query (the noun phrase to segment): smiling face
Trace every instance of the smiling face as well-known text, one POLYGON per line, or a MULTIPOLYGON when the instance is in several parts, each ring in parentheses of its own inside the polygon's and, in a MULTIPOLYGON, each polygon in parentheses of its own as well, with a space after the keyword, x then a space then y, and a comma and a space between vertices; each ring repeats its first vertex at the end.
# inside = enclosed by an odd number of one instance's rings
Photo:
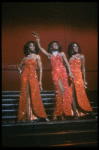
POLYGON ((32 43, 29 44, 29 49, 31 53, 34 53, 35 47, 36 46, 32 43))
POLYGON ((73 49, 75 53, 78 53, 79 51, 78 45, 76 43, 74 44, 73 45, 73 49))
POLYGON ((58 50, 59 48, 59 46, 58 45, 55 41, 52 45, 53 50, 58 50))

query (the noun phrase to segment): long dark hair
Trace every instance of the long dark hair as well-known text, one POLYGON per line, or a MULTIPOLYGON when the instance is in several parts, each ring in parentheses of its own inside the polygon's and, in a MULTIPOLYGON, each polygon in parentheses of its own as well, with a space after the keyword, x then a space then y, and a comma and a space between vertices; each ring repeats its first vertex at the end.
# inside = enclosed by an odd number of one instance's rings
POLYGON ((30 54, 29 44, 32 43, 33 43, 35 47, 34 54, 38 54, 39 50, 38 45, 33 41, 29 41, 24 45, 23 50, 24 48, 24 53, 26 56, 30 54))
POLYGON ((61 44, 60 46, 58 41, 53 41, 49 43, 48 48, 48 53, 51 53, 52 55, 53 50, 52 45, 53 43, 57 43, 59 47, 58 52, 61 52, 62 50, 61 44))
POLYGON ((70 43, 70 44, 68 48, 68 51, 67 52, 69 56, 70 57, 75 54, 73 47, 74 44, 77 44, 78 48, 78 53, 81 54, 81 50, 79 44, 77 42, 74 42, 70 43))

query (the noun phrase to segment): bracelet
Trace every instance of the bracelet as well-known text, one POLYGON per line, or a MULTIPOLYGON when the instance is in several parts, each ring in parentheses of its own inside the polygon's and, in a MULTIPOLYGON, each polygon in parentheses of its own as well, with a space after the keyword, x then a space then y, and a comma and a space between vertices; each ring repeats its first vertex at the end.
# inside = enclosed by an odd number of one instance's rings
POLYGON ((22 70, 20 70, 20 75, 22 72, 22 70))
POLYGON ((69 75, 72 75, 72 73, 69 73, 69 75))
POLYGON ((36 39, 36 41, 40 41, 40 39, 36 39))
POLYGON ((88 86, 84 85, 85 89, 87 89, 87 87, 88 86))
POLYGON ((74 77, 72 73, 69 73, 69 77, 71 74, 72 77, 70 78, 74 79, 74 77))

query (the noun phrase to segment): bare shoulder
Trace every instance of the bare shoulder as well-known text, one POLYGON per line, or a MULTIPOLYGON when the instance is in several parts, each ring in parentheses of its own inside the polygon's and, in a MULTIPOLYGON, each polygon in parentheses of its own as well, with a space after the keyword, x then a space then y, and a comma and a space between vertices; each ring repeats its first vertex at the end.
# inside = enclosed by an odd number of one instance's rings
POLYGON ((80 58, 83 59, 86 57, 82 54, 80 54, 80 58))
POLYGON ((60 52, 61 57, 62 56, 65 56, 65 53, 64 52, 60 52))
POLYGON ((41 60, 41 59, 40 55, 36 55, 37 60, 41 60))
POLYGON ((65 55, 65 53, 63 52, 59 52, 63 55, 65 55))

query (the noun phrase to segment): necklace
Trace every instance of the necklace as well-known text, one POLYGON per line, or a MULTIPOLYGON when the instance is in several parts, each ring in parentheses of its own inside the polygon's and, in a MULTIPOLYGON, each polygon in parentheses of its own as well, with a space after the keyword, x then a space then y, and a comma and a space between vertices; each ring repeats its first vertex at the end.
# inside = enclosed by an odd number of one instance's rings
POLYGON ((73 56, 69 59, 71 60, 78 59, 82 59, 78 56, 81 54, 77 54, 75 55, 71 55, 73 56))
POLYGON ((28 55, 27 56, 27 60, 28 58, 28 57, 34 59, 33 56, 37 55, 35 54, 30 54, 28 55))
POLYGON ((79 58, 77 57, 81 54, 77 54, 72 56, 74 58, 79 58))

